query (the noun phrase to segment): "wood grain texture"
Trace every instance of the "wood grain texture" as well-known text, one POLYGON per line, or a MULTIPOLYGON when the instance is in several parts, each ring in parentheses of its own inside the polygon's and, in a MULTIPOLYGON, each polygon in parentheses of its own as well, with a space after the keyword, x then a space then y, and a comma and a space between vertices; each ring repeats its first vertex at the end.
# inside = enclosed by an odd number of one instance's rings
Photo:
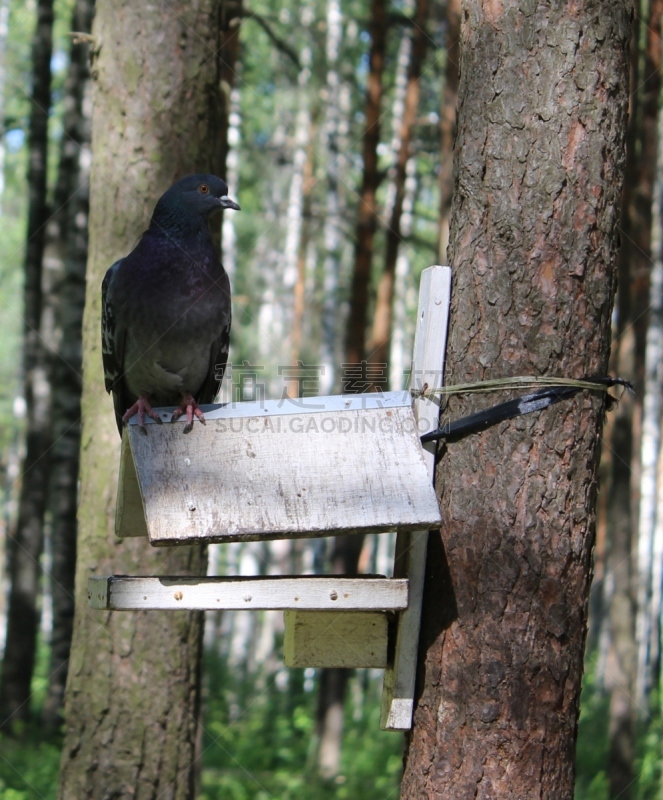
MULTIPOLYGON (((394 393, 397 397, 383 407, 343 409, 344 398, 327 398, 329 407, 319 410, 279 409, 274 401, 258 416, 246 416, 245 403, 210 414, 206 426, 196 424, 190 434, 182 436, 182 424, 150 425, 147 437, 134 425, 127 429, 141 488, 148 534, 152 545, 167 545, 198 541, 235 541, 413 529, 439 524, 439 508, 428 474, 408 394, 394 393)), ((130 468, 124 469, 128 487, 119 500, 125 504, 117 513, 122 533, 141 529, 141 509, 131 491, 130 468)), ((359 404, 356 397, 346 402, 359 404)))
POLYGON ((399 610, 407 607, 408 581, 366 576, 350 578, 319 576, 295 577, 291 576, 259 577, 213 577, 205 578, 112 576, 90 578, 88 582, 88 601, 93 608, 118 610, 153 609, 241 610, 294 609, 349 611, 366 610, 399 610))
MULTIPOLYGON (((394 577, 408 577, 410 592, 408 608, 398 616, 394 653, 385 673, 381 714, 381 727, 385 730, 409 730, 412 724, 415 694, 415 685, 428 534, 427 529, 410 533, 399 533, 396 543, 394 577)), ((447 267, 435 266, 424 270, 421 277, 411 381, 412 391, 423 391, 441 386, 443 382, 445 353, 448 327, 451 286, 451 270, 447 267)), ((438 428, 439 407, 434 400, 418 397, 413 404, 420 434, 438 428)), ((435 468, 435 445, 426 444, 424 454, 428 480, 432 486, 435 468)))
POLYGON ((284 662, 287 667, 296 668, 308 667, 359 668, 385 668, 387 661, 387 614, 377 612, 360 612, 350 613, 303 611, 285 611, 284 616, 285 623, 284 650, 284 662))

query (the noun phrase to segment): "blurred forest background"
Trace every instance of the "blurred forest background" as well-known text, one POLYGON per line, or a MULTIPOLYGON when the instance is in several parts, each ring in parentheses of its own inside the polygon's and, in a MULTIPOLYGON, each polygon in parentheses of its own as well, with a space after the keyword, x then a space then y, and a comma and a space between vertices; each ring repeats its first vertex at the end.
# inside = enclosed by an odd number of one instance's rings
MULTIPOLYGON (((407 382, 420 271, 434 263, 444 264, 452 186, 453 133, 456 103, 460 0, 308 0, 302 3, 224 1, 224 62, 231 111, 224 123, 228 144, 225 177, 243 212, 223 219, 223 260, 233 285, 234 317, 230 369, 224 383, 224 397, 232 399, 403 388, 407 382)), ((85 275, 89 140, 92 0, 0 0, 0 482, 3 490, 0 524, 0 799, 55 798, 61 741, 61 714, 73 612, 76 487, 80 425, 80 331, 85 275)), ((660 675, 663 572, 663 396, 663 243, 660 230, 663 151, 658 152, 662 0, 641 0, 634 25, 627 174, 621 225, 622 245, 611 372, 635 382, 636 397, 624 396, 605 427, 597 543, 578 748, 577 798, 663 798, 660 675)), ((281 665, 282 617, 279 613, 217 612, 206 617, 200 798, 397 798, 402 738, 378 729, 382 671, 285 670, 281 665)), ((317 540, 227 545, 210 549, 210 571, 218 575, 340 571, 390 572, 393 539, 382 536, 344 541, 317 540)))

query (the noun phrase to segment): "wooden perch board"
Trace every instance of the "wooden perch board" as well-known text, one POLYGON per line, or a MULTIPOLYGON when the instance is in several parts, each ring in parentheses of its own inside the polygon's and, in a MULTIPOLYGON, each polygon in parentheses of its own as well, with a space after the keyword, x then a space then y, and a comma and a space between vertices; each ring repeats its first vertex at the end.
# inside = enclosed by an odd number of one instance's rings
POLYGON ((114 610, 135 610, 139 609, 252 610, 279 609, 285 610, 394 611, 406 608, 408 600, 408 582, 404 579, 388 579, 381 576, 364 576, 353 578, 333 576, 221 577, 194 578, 172 577, 141 577, 112 576, 88 578, 88 601, 92 608, 114 610))
MULTIPOLYGON (((186 544, 196 541, 233 541, 332 535, 359 532, 409 531, 440 525, 439 509, 426 464, 408 392, 324 397, 233 404, 206 410, 206 427, 196 422, 190 435, 182 434, 183 423, 147 426, 147 436, 134 423, 124 433, 120 487, 116 519, 118 536, 141 535, 146 529, 152 545, 186 544)), ((165 420, 171 412, 161 410, 165 420)))

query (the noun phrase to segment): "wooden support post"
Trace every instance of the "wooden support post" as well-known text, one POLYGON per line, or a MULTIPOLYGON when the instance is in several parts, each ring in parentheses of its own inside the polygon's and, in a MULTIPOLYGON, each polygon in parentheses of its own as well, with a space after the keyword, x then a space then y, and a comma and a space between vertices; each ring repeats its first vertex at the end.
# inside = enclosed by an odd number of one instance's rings
MULTIPOLYGON (((409 579, 409 601, 407 609, 399 614, 393 660, 387 667, 385 674, 382 705, 381 726, 383 730, 410 730, 412 722, 417 658, 428 534, 428 530, 411 533, 398 533, 396 548, 394 577, 409 579)), ((434 266, 423 271, 421 280, 411 380, 412 391, 432 389, 442 385, 448 325, 451 285, 451 271, 449 267, 434 266)), ((439 422, 439 405, 434 399, 416 398, 414 404, 419 436, 438 428, 439 422)), ((434 481, 436 442, 425 446, 425 458, 430 480, 434 481)))

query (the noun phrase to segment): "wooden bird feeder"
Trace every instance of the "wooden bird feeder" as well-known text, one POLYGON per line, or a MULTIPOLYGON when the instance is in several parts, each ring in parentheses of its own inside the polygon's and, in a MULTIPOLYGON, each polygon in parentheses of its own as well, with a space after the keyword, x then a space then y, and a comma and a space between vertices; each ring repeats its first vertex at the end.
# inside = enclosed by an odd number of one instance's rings
MULTIPOLYGON (((285 613, 285 663, 294 667, 385 667, 382 728, 402 731, 411 728, 417 650, 428 530, 442 525, 433 485, 434 445, 421 446, 420 436, 438 426, 439 408, 435 402, 406 391, 229 404, 204 408, 207 425, 195 424, 191 433, 182 436, 182 423, 159 425, 150 419, 147 436, 131 420, 123 435, 116 520, 117 536, 147 536, 152 545, 163 546, 204 542, 246 541, 398 531, 393 576, 204 577, 95 577, 88 580, 90 606, 103 609, 282 609, 285 613), (395 614, 396 624, 388 627, 387 613, 395 614)), ((451 283, 450 268, 432 266, 422 274, 411 383, 415 391, 441 385, 451 283)), ((169 422, 173 409, 158 409, 164 422, 169 422)))

